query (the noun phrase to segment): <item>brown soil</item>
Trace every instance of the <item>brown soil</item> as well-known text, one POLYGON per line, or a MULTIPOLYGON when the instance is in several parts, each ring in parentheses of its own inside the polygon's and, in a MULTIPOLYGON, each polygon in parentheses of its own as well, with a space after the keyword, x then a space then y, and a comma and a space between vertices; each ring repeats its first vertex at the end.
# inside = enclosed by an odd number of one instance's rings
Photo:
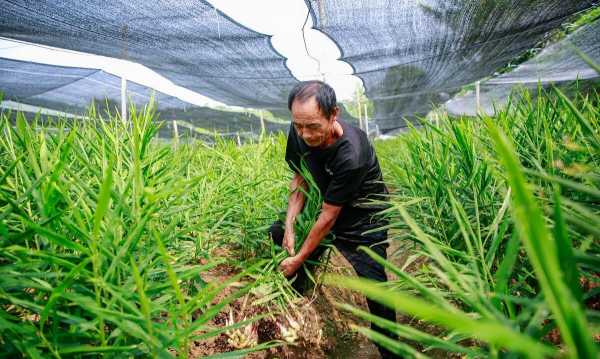
MULTIPOLYGON (((286 323, 285 315, 275 312, 275 308, 265 306, 253 307, 243 304, 244 298, 238 299, 223 311, 213 318, 212 323, 215 327, 225 327, 231 308, 236 319, 267 313, 273 314, 255 323, 258 344, 274 340, 280 341, 280 346, 266 350, 249 354, 244 358, 305 358, 376 359, 380 358, 377 348, 366 338, 350 329, 352 325, 369 327, 369 323, 337 308, 334 303, 348 303, 368 312, 365 297, 352 291, 333 287, 318 286, 296 302, 298 319, 303 322, 302 329, 298 332, 299 336, 294 345, 283 342, 278 323, 286 323)), ((413 258, 409 256, 414 253, 412 247, 400 247, 395 240, 388 250, 388 256, 392 263, 408 272, 414 272, 428 263, 421 257, 413 258)), ((222 335, 203 342, 194 342, 190 347, 190 358, 197 358, 209 355, 233 351, 233 347, 229 344, 227 335, 222 335)), ((327 267, 316 273, 319 278, 326 272, 344 275, 356 275, 351 266, 342 255, 334 251, 327 267)), ((208 282, 222 282, 239 272, 230 266, 221 265, 201 275, 208 282)), ((399 323, 408 324, 423 331, 434 334, 443 332, 440 328, 412 317, 398 314, 397 319, 399 323)), ((435 350, 426 352, 431 358, 457 358, 461 356, 435 350)), ((212 257, 235 258, 235 254, 221 248, 212 257)), ((215 299, 215 303, 229 295, 235 290, 235 286, 230 286, 215 299)), ((421 347, 416 343, 405 341, 417 348, 421 347)), ((388 273, 388 278, 393 281, 396 277, 388 273)))
MULTIPOLYGON (((375 359, 380 357, 376 348, 369 340, 357 334, 350 329, 351 324, 369 326, 366 322, 362 321, 350 314, 337 309, 333 303, 350 303, 367 311, 365 298, 353 292, 337 288, 318 286, 296 303, 296 319, 301 322, 301 328, 298 332, 298 337, 294 345, 284 342, 278 323, 288 324, 286 317, 283 313, 274 312, 275 308, 271 308, 267 305, 253 306, 247 303, 252 302, 252 294, 248 294, 248 300, 243 297, 238 299, 211 320, 211 325, 216 328, 226 326, 231 311, 236 321, 259 314, 271 313, 268 317, 255 322, 253 326, 256 331, 258 344, 274 340, 282 342, 280 346, 259 352, 248 354, 245 358, 342 358, 375 359)), ((189 355, 192 359, 235 350, 229 342, 226 333, 207 340, 190 343, 189 355)), ((237 273, 236 269, 228 265, 220 265, 202 274, 203 279, 210 283, 221 283, 237 273)), ((328 273, 334 272, 338 274, 354 274, 349 264, 339 253, 334 253, 326 269, 328 273)), ((230 295, 237 289, 235 283, 221 292, 214 301, 214 304, 230 295)), ((230 258, 234 254, 220 248, 215 256, 230 258)), ((324 273, 317 273, 318 277, 324 273)))
MULTIPOLYGON (((256 307, 245 305, 243 296, 214 317, 211 324, 215 327, 223 327, 227 325, 230 309, 234 314, 236 321, 259 314, 271 313, 271 315, 254 323, 258 344, 275 340, 281 342, 280 346, 244 356, 249 358, 339 358, 376 359, 380 357, 376 347, 366 338, 350 330, 352 325, 369 326, 367 322, 337 308, 334 303, 348 303, 367 311, 366 299, 357 293, 339 288, 318 286, 296 303, 297 308, 296 317, 302 324, 295 344, 289 344, 284 341, 278 324, 282 323, 287 324, 285 315, 276 312, 268 304, 256 307)), ((234 351, 225 333, 209 340, 191 343, 189 352, 191 359, 219 353, 234 351)), ((410 248, 401 248, 395 240, 387 252, 392 263, 408 272, 415 272, 428 263, 422 257, 414 259, 409 256, 415 252, 410 248)), ((316 274, 320 276, 323 272, 347 275, 356 275, 349 263, 335 250, 326 269, 316 274)), ((221 265, 201 275, 209 283, 220 283, 239 272, 231 266, 221 265)), ((396 321, 435 335, 442 333, 441 329, 431 324, 423 322, 411 317, 399 314, 396 321)), ((596 275, 591 278, 581 277, 580 284, 583 292, 586 293, 600 285, 600 278, 596 275)), ((545 339, 554 344, 561 343, 559 331, 555 329, 548 333, 545 339)), ((594 296, 586 301, 587 309, 600 309, 599 296, 594 296)), ((230 295, 240 286, 233 285, 225 289, 215 300, 215 303, 230 295)), ((434 358, 461 357, 440 351, 428 351, 427 355, 434 358)), ((221 248, 212 257, 235 258, 235 254, 221 248)), ((595 340, 600 341, 600 334, 595 333, 595 340)), ((419 344, 406 341, 418 349, 419 344)), ((388 273, 388 278, 392 280, 397 279, 388 273)))

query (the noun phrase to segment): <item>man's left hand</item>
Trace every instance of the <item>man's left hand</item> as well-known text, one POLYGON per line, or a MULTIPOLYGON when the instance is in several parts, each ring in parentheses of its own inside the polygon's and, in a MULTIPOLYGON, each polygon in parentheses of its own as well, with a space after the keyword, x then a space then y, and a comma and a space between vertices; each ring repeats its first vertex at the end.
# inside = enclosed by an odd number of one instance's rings
POLYGON ((285 259, 280 263, 279 267, 280 271, 285 275, 283 276, 289 277, 291 276, 299 269, 303 262, 298 256, 293 256, 285 259))

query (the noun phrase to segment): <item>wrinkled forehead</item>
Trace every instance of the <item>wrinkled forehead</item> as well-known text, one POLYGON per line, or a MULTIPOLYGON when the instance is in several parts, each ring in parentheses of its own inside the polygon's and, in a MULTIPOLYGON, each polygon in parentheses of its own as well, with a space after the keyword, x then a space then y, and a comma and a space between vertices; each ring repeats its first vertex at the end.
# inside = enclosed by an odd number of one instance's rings
POLYGON ((293 120, 309 121, 310 120, 317 121, 326 120, 314 96, 308 99, 303 101, 301 100, 295 100, 292 105, 292 116, 293 120))

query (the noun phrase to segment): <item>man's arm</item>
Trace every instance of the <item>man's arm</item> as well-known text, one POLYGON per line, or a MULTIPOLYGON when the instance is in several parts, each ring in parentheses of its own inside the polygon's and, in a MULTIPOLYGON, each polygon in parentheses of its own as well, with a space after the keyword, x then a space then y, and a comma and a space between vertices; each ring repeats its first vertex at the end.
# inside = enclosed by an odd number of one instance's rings
POLYGON ((304 193, 301 189, 306 189, 306 184, 303 178, 297 173, 295 173, 290 184, 290 194, 288 200, 288 207, 286 216, 284 237, 282 245, 292 257, 295 253, 294 247, 295 245, 295 238, 294 225, 296 217, 301 211, 304 205, 305 199, 304 193))
POLYGON ((327 235, 335 223, 342 207, 324 203, 323 204, 321 212, 317 220, 311 229, 305 241, 299 251, 297 255, 287 258, 280 264, 280 268, 285 276, 290 276, 294 274, 302 264, 318 246, 323 238, 327 235))

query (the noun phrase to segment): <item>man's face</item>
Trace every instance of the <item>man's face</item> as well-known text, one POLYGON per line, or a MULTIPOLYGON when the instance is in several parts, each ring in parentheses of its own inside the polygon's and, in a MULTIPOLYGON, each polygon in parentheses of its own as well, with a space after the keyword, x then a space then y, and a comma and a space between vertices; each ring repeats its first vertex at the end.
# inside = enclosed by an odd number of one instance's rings
POLYGON ((321 147, 325 146, 327 141, 332 133, 332 128, 334 121, 333 115, 331 119, 326 118, 321 112, 315 98, 313 97, 303 102, 295 100, 292 104, 292 122, 295 129, 299 135, 309 147, 321 147))

